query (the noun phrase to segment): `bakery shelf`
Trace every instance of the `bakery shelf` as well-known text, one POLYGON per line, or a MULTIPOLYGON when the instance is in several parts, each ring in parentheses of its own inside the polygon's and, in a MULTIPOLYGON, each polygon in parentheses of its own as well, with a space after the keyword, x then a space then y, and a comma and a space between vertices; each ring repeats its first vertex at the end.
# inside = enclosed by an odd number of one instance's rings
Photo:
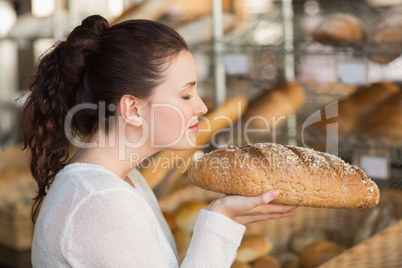
POLYGON ((358 267, 371 268, 381 267, 385 268, 402 267, 402 257, 400 253, 400 250, 402 246, 402 240, 400 239, 402 235, 402 220, 400 220, 366 240, 353 247, 349 250, 336 257, 322 265, 321 268, 342 267, 358 267))
POLYGON ((320 47, 315 47, 313 52, 307 47, 311 43, 315 43, 311 34, 314 29, 320 22, 323 17, 335 13, 344 13, 353 15, 359 19, 368 34, 372 28, 378 24, 380 17, 396 7, 375 7, 371 5, 366 1, 336 1, 322 0, 320 1, 294 1, 294 27, 296 47, 295 53, 306 51, 310 53, 315 53, 324 55, 342 52, 347 52, 356 55, 364 56, 376 53, 382 54, 383 53, 388 54, 397 53, 400 55, 402 51, 400 44, 395 44, 395 49, 400 48, 394 52, 390 52, 389 50, 384 50, 377 52, 371 50, 372 45, 380 45, 382 44, 371 43, 364 41, 353 44, 345 43, 339 43, 331 45, 323 45, 320 47))
MULTIPOLYGON (((325 56, 346 54, 349 57, 366 57, 370 55, 402 55, 402 49, 401 44, 397 43, 386 43, 387 48, 381 49, 381 43, 372 43, 364 41, 353 44, 345 43, 328 44, 324 45, 314 41, 312 37, 311 33, 325 15, 331 14, 337 12, 347 13, 356 16, 361 21, 366 31, 370 29, 378 23, 379 18, 392 8, 388 7, 376 7, 370 6, 367 2, 333 1, 294 1, 293 8, 294 17, 293 21, 294 45, 294 50, 293 52, 296 57, 303 55, 318 55, 325 56), (313 14, 309 13, 308 4, 313 5, 319 5, 320 10, 313 14), (380 46, 379 50, 373 51, 372 46, 380 46), (391 52, 389 47, 394 45, 391 52)), ((247 26, 235 30, 225 35, 224 39, 225 51, 228 52, 239 50, 244 51, 254 50, 256 52, 279 54, 284 54, 290 51, 285 51, 283 44, 284 40, 283 31, 283 20, 280 11, 280 2, 276 2, 275 8, 268 14, 256 15, 249 18, 247 26)), ((192 48, 196 50, 202 49, 206 52, 210 49, 208 43, 201 46, 192 48)))
MULTIPOLYGON (((389 50, 389 43, 387 49, 373 50, 374 43, 362 42, 353 45, 344 43, 330 44, 322 44, 314 41, 311 34, 313 28, 326 15, 338 12, 348 13, 360 19, 366 30, 371 29, 382 15, 389 11, 391 7, 373 7, 366 1, 311 1, 293 1, 293 34, 293 51, 285 50, 283 33, 276 30, 283 27, 283 21, 280 10, 281 6, 280 1, 275 2, 276 6, 270 14, 258 15, 254 16, 248 26, 242 29, 238 29, 225 36, 225 54, 242 53, 247 56, 249 63, 249 73, 238 76, 227 75, 227 92, 229 97, 238 94, 247 95, 250 100, 272 87, 278 82, 286 79, 284 74, 287 67, 285 61, 286 54, 292 53, 294 57, 296 81, 306 89, 306 102, 302 109, 297 112, 297 134, 302 133, 302 126, 306 119, 326 105, 343 98, 354 90, 354 85, 340 84, 336 68, 339 62, 358 61, 367 66, 367 83, 371 83, 385 80, 396 82, 402 81, 398 73, 402 68, 402 56, 385 65, 372 62, 369 57, 375 55, 402 55, 402 46, 395 49, 389 50), (275 76, 266 75, 266 66, 274 66, 275 76)), ((402 163, 402 138, 398 137, 381 136, 371 137, 358 132, 341 138, 338 147, 338 155, 349 162, 353 162, 354 153, 357 148, 384 150, 389 151, 390 169, 390 179, 377 182, 381 185, 402 188, 402 177, 401 173, 402 163)), ((255 142, 264 141, 286 143, 287 128, 286 123, 277 131, 277 137, 273 137, 270 133, 253 136, 255 142)), ((320 133, 310 134, 303 139, 298 135, 297 140, 299 146, 304 142, 326 141, 326 136, 320 133)), ((211 91, 204 87, 206 95, 211 91)), ((208 95, 213 99, 213 93, 208 95)))
MULTIPOLYGON (((399 73, 402 68, 402 56, 387 64, 383 65, 369 60, 369 55, 402 55, 402 46, 394 51, 386 50, 372 51, 372 44, 363 42, 352 45, 348 44, 324 45, 314 41, 311 36, 311 31, 324 15, 336 12, 345 12, 354 15, 360 19, 365 28, 370 29, 377 21, 379 17, 390 9, 389 7, 372 7, 367 2, 333 1, 294 1, 293 10, 294 16, 293 31, 294 35, 293 50, 290 51, 284 47, 283 21, 280 10, 280 1, 276 1, 274 9, 268 14, 262 14, 251 16, 246 20, 248 24, 243 27, 235 29, 224 36, 224 54, 241 53, 247 56, 249 64, 249 73, 242 76, 253 80, 252 84, 270 85, 278 81, 285 80, 285 70, 288 66, 285 62, 285 58, 290 52, 294 57, 294 65, 297 81, 315 83, 336 83, 338 79, 335 69, 338 62, 357 60, 367 65, 368 73, 367 82, 386 80, 396 81, 401 79, 399 73), (315 14, 310 14, 306 3, 315 4, 319 3, 321 9, 315 14)), ((195 53, 201 52, 211 56, 213 47, 209 44, 203 44, 191 48, 195 53)), ((229 86, 227 90, 230 95, 231 88, 229 86)))

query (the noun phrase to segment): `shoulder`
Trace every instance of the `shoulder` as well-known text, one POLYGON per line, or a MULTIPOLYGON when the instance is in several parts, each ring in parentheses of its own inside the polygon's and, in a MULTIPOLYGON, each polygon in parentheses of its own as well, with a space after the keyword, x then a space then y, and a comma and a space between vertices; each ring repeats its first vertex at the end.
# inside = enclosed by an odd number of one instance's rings
POLYGON ((107 170, 99 166, 84 164, 73 164, 67 166, 58 173, 48 192, 41 209, 43 216, 65 218, 72 214, 83 204, 91 204, 93 209, 101 209, 102 203, 107 202, 126 203, 135 201, 139 199, 138 195, 129 184, 107 170), (130 200, 122 202, 120 200, 130 200))
POLYGON ((64 189, 72 187, 73 188, 77 187, 81 189, 85 189, 89 191, 96 191, 118 189, 130 189, 129 185, 114 174, 103 167, 98 165, 89 164, 81 163, 76 163, 65 166, 56 176, 55 179, 55 184, 62 184, 64 189))

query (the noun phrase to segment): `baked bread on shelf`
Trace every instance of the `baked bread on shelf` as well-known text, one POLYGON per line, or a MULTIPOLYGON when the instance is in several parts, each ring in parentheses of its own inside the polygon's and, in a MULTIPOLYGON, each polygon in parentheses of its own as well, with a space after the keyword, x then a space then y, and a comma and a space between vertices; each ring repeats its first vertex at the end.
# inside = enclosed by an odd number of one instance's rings
MULTIPOLYGON (((338 123, 338 131, 342 134, 353 132, 359 129, 359 125, 364 117, 382 102, 394 94, 400 91, 399 85, 389 82, 380 82, 367 85, 359 86, 355 91, 338 102, 338 117, 331 119, 331 123, 338 123)), ((311 128, 324 132, 330 120, 322 120, 311 125, 311 128)))
POLYGON ((397 93, 392 95, 387 99, 377 106, 376 109, 369 113, 363 122, 360 130, 361 132, 373 137, 386 136, 385 138, 391 143, 395 143, 396 146, 400 146, 402 144, 400 142, 402 138, 402 90, 397 93))
POLYGON ((236 261, 247 263, 254 261, 263 256, 267 255, 273 249, 273 244, 271 240, 267 237, 262 234, 261 235, 257 235, 244 237, 239 247, 237 252, 236 261))
POLYGON ((286 82, 288 83, 282 83, 276 86, 272 89, 266 91, 261 95, 251 101, 242 119, 242 123, 249 128, 262 129, 266 129, 268 133, 273 127, 277 127, 285 122, 286 122, 286 116, 295 112, 303 106, 305 102, 305 92, 303 88, 296 83, 286 82))
POLYGON ((360 20, 356 17, 350 14, 340 12, 327 15, 313 32, 313 39, 318 42, 325 44, 350 43, 355 43, 360 42, 365 40, 366 34, 365 30, 360 20))
POLYGON ((300 256, 300 268, 314 268, 319 266, 329 260, 335 257, 344 251, 335 243, 331 241, 325 240, 319 240, 321 241, 316 241, 307 246, 303 251, 300 256))
POLYGON ((253 262, 253 268, 281 268, 280 262, 275 258, 271 256, 263 256, 253 262))
POLYGON ((236 261, 236 260, 232 263, 231 268, 252 268, 250 264, 244 262, 236 261))
POLYGON ((400 91, 400 87, 395 84, 390 82, 377 82, 379 83, 374 83, 370 85, 364 86, 359 87, 356 91, 349 96, 349 98, 352 102, 354 106, 356 106, 359 111, 359 115, 365 115, 378 105, 380 103, 396 92, 400 91))
POLYGON ((187 202, 184 204, 176 211, 175 216, 177 226, 182 230, 186 231, 188 233, 192 233, 195 224, 200 210, 204 209, 208 206, 209 202, 195 201, 191 201, 193 202, 187 202))
POLYGON ((402 51, 402 8, 395 8, 387 12, 379 18, 376 24, 368 34, 368 42, 370 46, 370 52, 369 59, 374 62, 382 64, 387 64, 391 62, 400 56, 402 51))

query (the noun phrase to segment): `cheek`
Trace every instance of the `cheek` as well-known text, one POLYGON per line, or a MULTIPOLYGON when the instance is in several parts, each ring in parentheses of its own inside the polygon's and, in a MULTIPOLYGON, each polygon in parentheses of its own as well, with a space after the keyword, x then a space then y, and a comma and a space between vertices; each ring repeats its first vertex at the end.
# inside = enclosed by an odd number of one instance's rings
POLYGON ((183 114, 178 108, 170 107, 159 107, 154 110, 154 116, 153 120, 150 121, 154 123, 154 127, 153 125, 155 131, 162 131, 167 128, 169 129, 171 128, 175 129, 184 127, 185 121, 184 115, 183 114))
POLYGON ((186 136, 186 132, 188 127, 187 124, 192 116, 191 111, 185 108, 187 107, 180 107, 180 110, 177 106, 167 105, 154 108, 153 119, 151 116, 151 130, 155 139, 155 143, 160 145, 167 144, 178 143, 186 136))

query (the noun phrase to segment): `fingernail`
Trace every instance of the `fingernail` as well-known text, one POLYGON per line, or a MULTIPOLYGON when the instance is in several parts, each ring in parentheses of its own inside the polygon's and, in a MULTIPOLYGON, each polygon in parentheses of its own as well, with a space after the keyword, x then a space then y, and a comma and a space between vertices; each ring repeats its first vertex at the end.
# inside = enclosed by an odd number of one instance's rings
POLYGON ((279 196, 279 191, 278 190, 275 190, 271 191, 271 195, 274 199, 275 198, 279 196))

